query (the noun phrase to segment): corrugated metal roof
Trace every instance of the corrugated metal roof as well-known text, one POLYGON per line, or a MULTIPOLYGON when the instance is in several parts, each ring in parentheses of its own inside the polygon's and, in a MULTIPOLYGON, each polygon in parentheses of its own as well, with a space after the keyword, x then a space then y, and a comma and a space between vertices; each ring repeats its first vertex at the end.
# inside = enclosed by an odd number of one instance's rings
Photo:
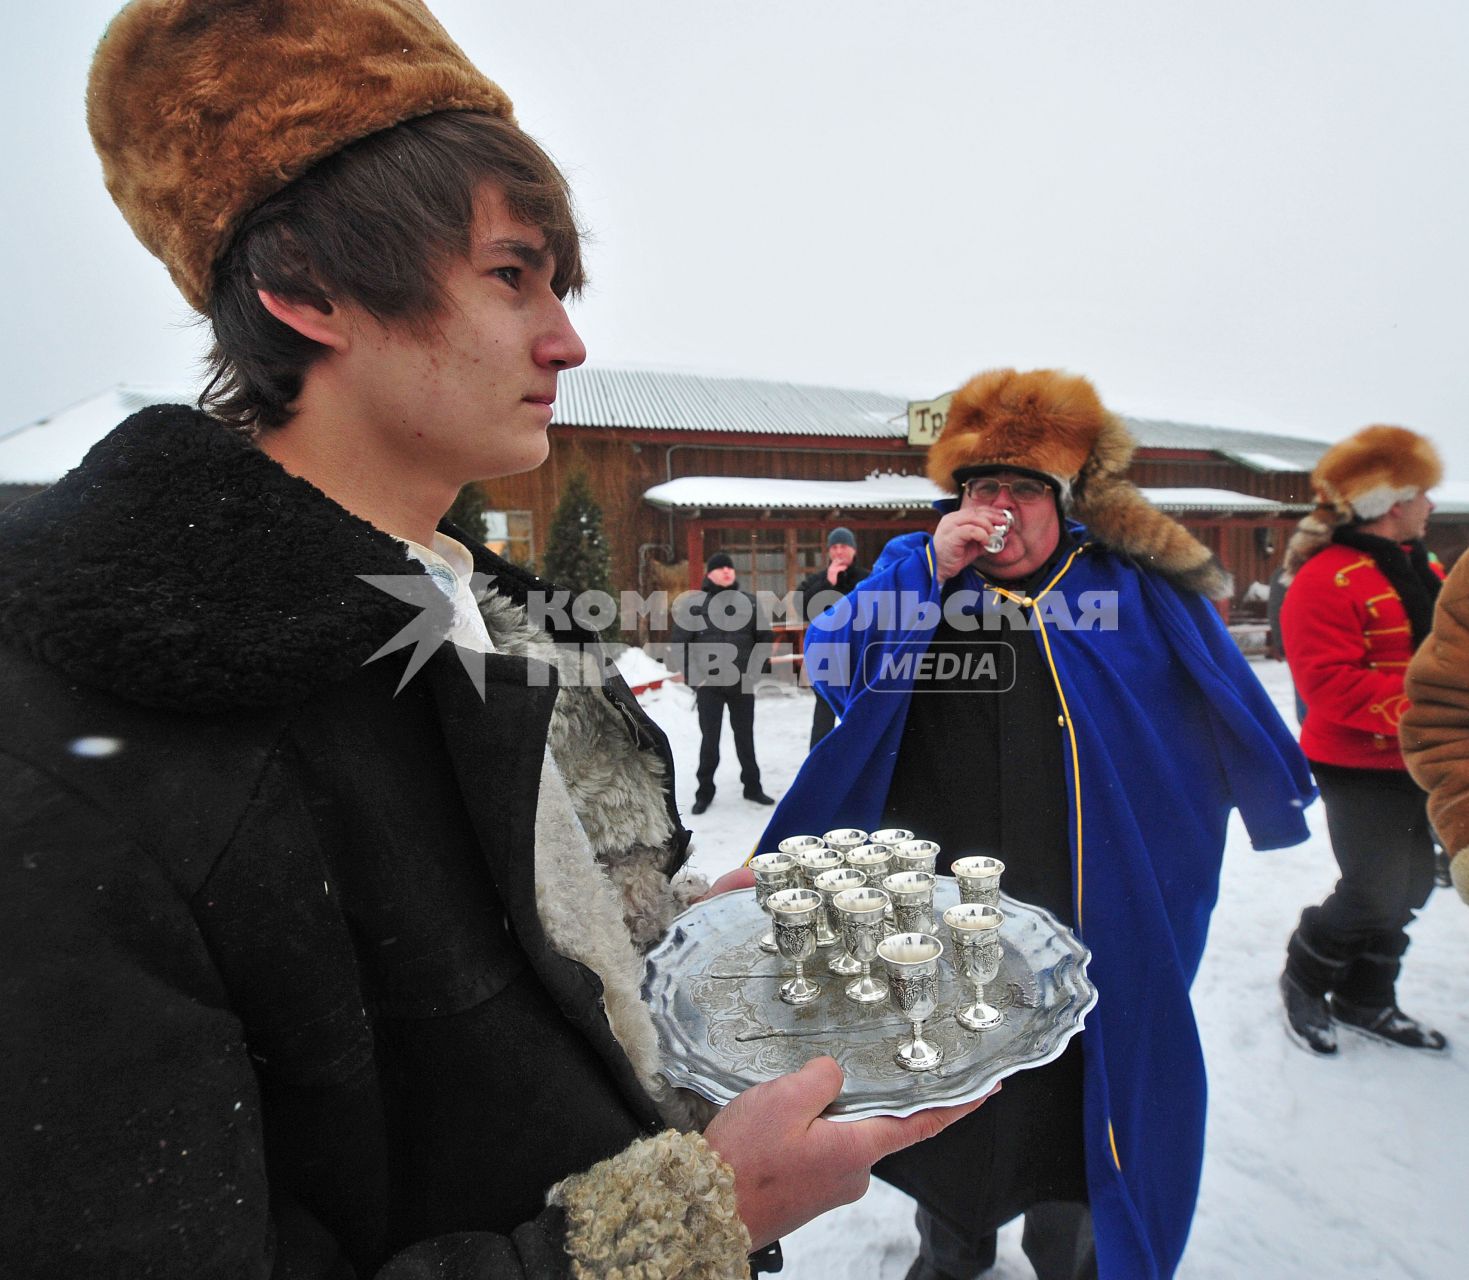
MULTIPOLYGON (((828 481, 719 476, 685 476, 650 488, 642 495, 651 505, 666 510, 686 512, 705 510, 806 511, 810 512, 920 510, 949 495, 923 476, 873 474, 860 481, 828 481)), ((1218 514, 1286 515, 1303 513, 1308 507, 1216 488, 1180 487, 1148 487, 1141 492, 1159 508, 1176 514, 1206 512, 1218 514)))
POLYGON ((589 427, 633 427, 742 433, 906 439, 906 400, 885 393, 798 384, 674 373, 580 367, 560 374, 553 423, 589 427))
MULTIPOLYGON (((559 375, 554 423, 586 427, 637 427, 666 430, 898 439, 906 439, 906 399, 882 393, 811 385, 668 372, 619 370, 584 366, 559 375)), ((1328 444, 1307 438, 1153 419, 1123 417, 1142 447, 1202 450, 1220 453, 1256 471, 1310 471, 1328 444)))
POLYGON ((1141 447, 1204 450, 1217 452, 1256 471, 1311 471, 1330 443, 1305 438, 1162 420, 1127 417, 1125 420, 1141 447))

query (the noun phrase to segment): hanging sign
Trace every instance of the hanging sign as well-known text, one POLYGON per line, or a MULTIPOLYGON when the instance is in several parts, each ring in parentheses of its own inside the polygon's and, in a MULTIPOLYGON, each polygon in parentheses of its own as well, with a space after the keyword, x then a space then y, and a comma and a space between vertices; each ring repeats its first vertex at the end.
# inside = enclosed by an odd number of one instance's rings
POLYGON ((947 393, 933 400, 909 403, 907 407, 908 443, 914 446, 928 446, 933 444, 942 430, 950 405, 953 393, 947 393))

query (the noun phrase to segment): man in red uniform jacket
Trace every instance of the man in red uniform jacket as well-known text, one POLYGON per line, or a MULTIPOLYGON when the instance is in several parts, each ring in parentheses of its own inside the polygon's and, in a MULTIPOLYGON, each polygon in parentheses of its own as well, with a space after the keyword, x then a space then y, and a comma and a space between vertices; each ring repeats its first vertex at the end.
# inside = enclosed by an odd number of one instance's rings
POLYGON ((1445 1038, 1398 1009, 1394 986, 1408 945, 1407 927, 1434 887, 1434 848, 1423 795, 1408 775, 1398 744, 1398 725, 1408 705, 1403 683, 1408 662, 1430 630, 1439 581, 1421 541, 1433 505, 1426 492, 1443 476, 1438 456, 1429 440, 1402 428, 1373 425, 1326 451, 1313 475, 1318 505, 1291 540, 1284 570, 1290 580, 1281 615, 1283 645, 1295 684, 1306 706, 1300 741, 1320 788, 1341 879, 1324 903, 1306 908, 1290 941, 1281 985, 1289 1031, 1302 1045, 1319 1054, 1336 1053, 1336 1022, 1389 1043, 1430 1050, 1446 1049, 1445 1038))

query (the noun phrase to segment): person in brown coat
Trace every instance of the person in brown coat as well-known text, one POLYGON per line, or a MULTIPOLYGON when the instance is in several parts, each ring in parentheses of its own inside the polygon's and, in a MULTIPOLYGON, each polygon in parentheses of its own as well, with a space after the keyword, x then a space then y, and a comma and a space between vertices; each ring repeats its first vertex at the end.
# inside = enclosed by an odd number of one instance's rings
POLYGON ((1400 723, 1400 739, 1405 763, 1414 780, 1428 792, 1428 814, 1449 856, 1453 883, 1461 898, 1469 903, 1469 555, 1461 555, 1445 582, 1436 605, 1433 628, 1408 668, 1405 690, 1412 704, 1400 723))

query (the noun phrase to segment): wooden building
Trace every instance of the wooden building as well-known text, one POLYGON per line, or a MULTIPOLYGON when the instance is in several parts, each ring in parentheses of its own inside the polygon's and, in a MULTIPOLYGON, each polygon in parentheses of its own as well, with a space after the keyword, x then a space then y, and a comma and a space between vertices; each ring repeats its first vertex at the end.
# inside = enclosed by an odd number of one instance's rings
MULTIPOLYGON (((783 593, 824 562, 825 533, 837 523, 853 528, 865 563, 896 533, 933 527, 932 489, 922 480, 926 450, 908 444, 905 399, 873 392, 695 375, 591 368, 561 374, 547 463, 536 471, 487 483, 486 541, 512 558, 539 567, 558 495, 574 470, 584 470, 600 503, 613 553, 614 586, 644 593, 698 583, 704 558, 721 548, 733 554, 746 586, 783 593)), ((1214 549, 1234 575, 1240 602, 1278 566, 1290 528, 1310 504, 1309 472, 1326 445, 1318 440, 1129 417, 1139 446, 1129 475, 1150 497, 1214 549)), ((0 435, 0 505, 39 490, 69 469, 122 418, 150 404, 189 401, 178 389, 120 386, 0 435)), ((1448 482, 1434 493, 1438 505, 1427 540, 1448 564, 1469 544, 1469 484, 1448 482)))
MULTIPOLYGON (((571 473, 583 469, 600 501, 614 554, 614 585, 643 592, 698 584, 706 556, 723 549, 733 556, 745 587, 784 593, 824 562, 825 532, 839 523, 855 531, 861 560, 869 564, 889 537, 908 530, 933 528, 933 488, 922 480, 926 450, 908 443, 905 399, 879 393, 696 375, 590 369, 561 374, 548 463, 537 471, 488 483, 491 540, 519 560, 538 560, 560 488, 571 473)), ((1327 444, 1309 439, 1129 417, 1139 445, 1129 476, 1156 504, 1173 514, 1218 554, 1237 580, 1237 602, 1278 567, 1288 533, 1310 504, 1309 472, 1327 444)), ((1469 502, 1460 515, 1446 541, 1456 553, 1469 529, 1469 502)))

